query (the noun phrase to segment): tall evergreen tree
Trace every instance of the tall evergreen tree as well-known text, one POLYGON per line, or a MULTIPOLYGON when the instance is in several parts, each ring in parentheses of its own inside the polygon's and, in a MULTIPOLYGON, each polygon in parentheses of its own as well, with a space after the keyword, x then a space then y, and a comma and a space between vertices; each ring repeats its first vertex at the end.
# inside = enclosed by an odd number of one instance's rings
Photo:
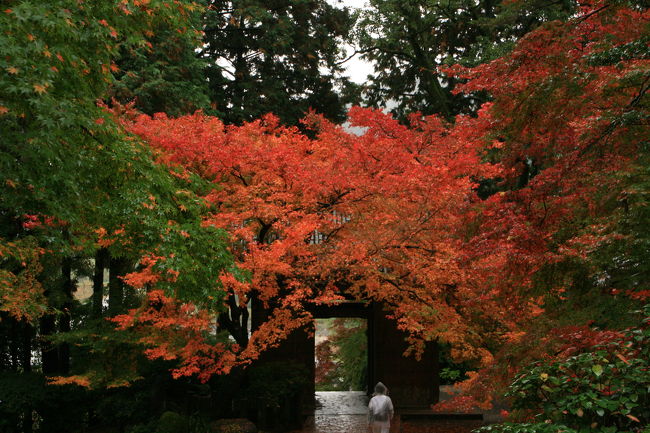
POLYGON ((205 20, 205 43, 201 54, 209 63, 207 71, 211 98, 219 116, 226 123, 239 123, 255 119, 272 111, 286 124, 297 124, 308 110, 312 109, 335 121, 344 121, 347 95, 352 88, 351 82, 341 76, 343 69, 341 63, 346 55, 342 45, 352 29, 354 17, 349 10, 332 7, 324 0, 247 0, 221 1, 211 0, 205 20))
POLYGON ((454 0, 450 1, 432 0, 370 0, 370 8, 362 13, 356 33, 358 48, 363 57, 374 65, 375 71, 364 91, 365 100, 372 106, 394 105, 392 112, 403 120, 411 112, 420 112, 426 115, 437 113, 451 119, 455 114, 473 112, 482 98, 476 95, 454 95, 452 91, 457 80, 439 72, 438 67, 445 64, 461 63, 473 66, 493 59, 507 52, 517 39, 543 22, 568 15, 573 9, 573 1, 547 2, 539 0, 523 2, 511 2, 495 0, 454 0))

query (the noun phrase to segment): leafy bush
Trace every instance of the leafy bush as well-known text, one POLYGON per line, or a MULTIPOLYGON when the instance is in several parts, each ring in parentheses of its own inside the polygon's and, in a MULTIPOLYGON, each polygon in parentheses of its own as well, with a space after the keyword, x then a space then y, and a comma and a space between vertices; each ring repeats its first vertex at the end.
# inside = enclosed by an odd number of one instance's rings
POLYGON ((245 393, 248 399, 261 403, 266 406, 273 407, 279 407, 284 400, 299 394, 308 383, 307 378, 309 374, 303 365, 291 362, 272 362, 267 364, 259 365, 250 368, 249 373, 249 385, 245 393))
POLYGON ((156 431, 158 433, 186 433, 188 429, 188 422, 187 418, 175 412, 167 411, 162 414, 158 422, 158 427, 156 431))
POLYGON ((454 362, 451 352, 451 345, 444 343, 438 343, 438 361, 440 372, 440 385, 452 385, 465 380, 468 378, 467 373, 470 371, 476 370, 476 367, 467 362, 454 362))
POLYGON ((577 433, 576 430, 570 428, 563 425, 548 423, 503 423, 499 424, 489 425, 475 430, 476 433, 577 433))
POLYGON ((461 378, 462 373, 460 370, 451 368, 443 368, 440 372, 441 383, 446 384, 453 384, 461 378))
POLYGON ((642 312, 644 318, 639 326, 626 330, 622 337, 607 344, 594 346, 591 351, 549 363, 535 363, 516 378, 506 395, 513 398, 513 409, 529 413, 544 424, 507 424, 481 429, 482 432, 546 432, 571 431, 566 426, 581 432, 598 432, 609 433, 647 430, 650 423, 650 304, 642 312))

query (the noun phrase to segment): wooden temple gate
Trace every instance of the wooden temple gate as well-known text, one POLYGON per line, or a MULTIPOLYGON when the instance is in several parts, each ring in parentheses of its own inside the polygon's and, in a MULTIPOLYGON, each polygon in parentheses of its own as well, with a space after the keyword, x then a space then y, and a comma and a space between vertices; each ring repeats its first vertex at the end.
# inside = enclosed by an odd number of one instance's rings
MULTIPOLYGON (((368 379, 367 386, 368 394, 372 393, 376 382, 381 381, 388 387, 389 393, 397 410, 404 409, 429 408, 432 404, 438 402, 439 394, 438 346, 430 342, 419 360, 411 356, 402 356, 408 346, 405 333, 397 329, 395 321, 388 318, 387 313, 380 304, 373 302, 342 302, 336 305, 314 307, 311 311, 315 319, 339 317, 350 318, 359 318, 367 320, 368 361, 367 375, 368 379)), ((277 348, 269 350, 263 357, 263 362, 292 362, 304 366, 309 376, 306 381, 307 385, 301 396, 303 414, 312 414, 315 407, 315 349, 314 322, 309 325, 295 331, 277 348)))

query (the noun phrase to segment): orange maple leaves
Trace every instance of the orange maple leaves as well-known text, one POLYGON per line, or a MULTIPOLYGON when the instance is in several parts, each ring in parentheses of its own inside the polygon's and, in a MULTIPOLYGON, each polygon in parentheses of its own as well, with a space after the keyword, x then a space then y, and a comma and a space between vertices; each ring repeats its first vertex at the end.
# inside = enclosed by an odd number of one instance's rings
POLYGON ((235 345, 211 341, 205 338, 209 332, 212 322, 208 313, 191 304, 184 304, 158 290, 148 292, 145 304, 139 310, 132 310, 129 314, 119 315, 111 319, 119 329, 131 329, 136 333, 138 343, 145 347, 144 354, 151 359, 179 360, 179 366, 171 372, 174 377, 197 375, 200 380, 206 381, 214 374, 228 373, 234 365, 239 348, 235 345))
POLYGON ((33 321, 38 319, 47 309, 43 286, 39 280, 39 276, 43 269, 40 259, 45 250, 36 246, 33 239, 19 240, 13 242, 0 238, 0 262, 14 265, 0 270, 0 311, 4 311, 19 320, 33 321))
MULTIPOLYGON (((248 272, 247 281, 226 273, 220 278, 224 288, 236 296, 241 307, 254 298, 273 309, 273 317, 253 331, 248 346, 232 361, 247 363, 268 347, 276 344, 291 331, 310 319, 305 309, 309 304, 332 302, 342 295, 377 300, 392 306, 401 328, 421 339, 442 339, 456 343, 465 357, 483 355, 469 349, 478 343, 464 339, 470 328, 458 314, 457 307, 475 297, 466 282, 468 277, 459 265, 463 219, 459 216, 473 205, 475 178, 493 175, 495 166, 482 163, 476 144, 462 128, 454 129, 436 117, 421 119, 414 117, 410 129, 378 111, 355 108, 350 111, 351 123, 367 130, 362 136, 353 135, 317 116, 308 117, 305 124, 318 125, 312 140, 294 128, 281 127, 273 115, 240 127, 224 127, 218 120, 200 113, 175 119, 140 116, 126 126, 163 153, 160 157, 214 181, 215 188, 205 196, 218 210, 203 222, 228 230, 232 237, 231 251, 237 256, 239 269, 248 272)), ((457 122, 464 126, 469 120, 461 117, 457 122)), ((149 277, 140 270, 138 278, 149 277)))

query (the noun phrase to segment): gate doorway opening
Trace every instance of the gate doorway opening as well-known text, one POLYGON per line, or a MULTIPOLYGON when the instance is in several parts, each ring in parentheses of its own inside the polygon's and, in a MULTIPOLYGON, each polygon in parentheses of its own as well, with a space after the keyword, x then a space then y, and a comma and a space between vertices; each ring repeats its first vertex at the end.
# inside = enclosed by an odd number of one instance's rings
POLYGON ((366 318, 345 317, 315 319, 315 391, 367 391, 368 383, 368 326, 366 318))

